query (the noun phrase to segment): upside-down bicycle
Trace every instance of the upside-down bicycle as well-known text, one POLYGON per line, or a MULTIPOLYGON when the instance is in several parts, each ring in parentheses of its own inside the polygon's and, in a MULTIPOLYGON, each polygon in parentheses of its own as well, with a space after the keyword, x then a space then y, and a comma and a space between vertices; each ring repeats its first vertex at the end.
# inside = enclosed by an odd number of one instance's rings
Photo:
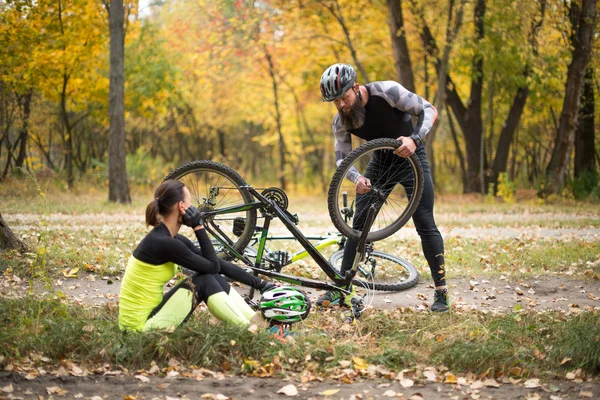
MULTIPOLYGON (((223 164, 202 160, 185 164, 171 172, 164 180, 173 179, 182 181, 190 191, 193 203, 201 210, 207 231, 213 240, 217 242, 222 255, 242 262, 256 274, 270 277, 279 281, 311 288, 337 291, 343 296, 349 294, 352 283, 376 290, 399 290, 385 285, 391 279, 398 280, 392 267, 389 271, 377 264, 379 259, 387 259, 373 249, 372 242, 386 238, 401 228, 411 217, 418 205, 423 191, 423 171, 416 155, 406 158, 397 157, 393 152, 402 143, 393 139, 377 139, 363 144, 350 153, 339 165, 332 179, 328 194, 328 210, 333 223, 343 236, 359 241, 351 269, 342 276, 339 266, 340 253, 328 261, 297 227, 298 219, 288 211, 288 198, 284 191, 278 188, 268 188, 261 191, 247 184, 238 173, 223 164), (265 248, 271 221, 277 217, 332 282, 282 273, 280 269, 289 264, 270 257, 265 248), (349 171, 355 171, 372 178, 370 191, 365 194, 357 194, 353 183, 345 179, 349 171), (246 249, 255 234, 257 218, 259 213, 263 221, 255 253, 252 258, 246 249), (348 217, 347 196, 356 207, 352 221, 348 217)), ((359 317, 362 307, 359 303, 353 309, 353 317, 359 317)), ((397 271, 406 271, 403 265, 397 271)), ((405 284, 401 281, 395 284, 405 284)))

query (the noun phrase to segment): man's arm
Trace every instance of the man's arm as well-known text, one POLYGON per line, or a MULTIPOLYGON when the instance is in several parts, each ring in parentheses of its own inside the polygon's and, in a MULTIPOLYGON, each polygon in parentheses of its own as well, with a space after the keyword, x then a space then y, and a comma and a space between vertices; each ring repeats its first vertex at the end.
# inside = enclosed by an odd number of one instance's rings
MULTIPOLYGON (((332 130, 334 135, 334 147, 336 160, 336 164, 338 167, 345 157, 352 151, 351 134, 346 129, 341 126, 340 118, 338 113, 334 119, 332 126, 332 130)), ((346 178, 350 180, 354 183, 357 183, 358 178, 362 176, 356 168, 351 167, 346 176, 346 178)))
POLYGON ((438 113, 434 106, 420 96, 411 92, 395 81, 383 81, 370 83, 370 94, 384 98, 390 106, 418 117, 413 133, 422 140, 431 129, 437 118, 438 113))

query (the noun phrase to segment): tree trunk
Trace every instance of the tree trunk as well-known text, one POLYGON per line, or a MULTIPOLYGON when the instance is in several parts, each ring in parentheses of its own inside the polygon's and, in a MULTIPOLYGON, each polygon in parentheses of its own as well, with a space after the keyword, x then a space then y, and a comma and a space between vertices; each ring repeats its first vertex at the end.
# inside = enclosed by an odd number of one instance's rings
POLYGON ((127 179, 126 162, 125 126, 124 113, 124 85, 125 81, 124 72, 124 13, 123 0, 111 0, 109 11, 110 37, 110 68, 109 109, 110 129, 108 170, 109 180, 109 201, 121 203, 131 203, 127 179))
MULTIPOLYGON (((482 134, 481 103, 483 84, 483 59, 481 54, 476 54, 473 60, 471 90, 467 108, 465 107, 450 76, 446 73, 446 101, 452 109, 465 140, 466 145, 467 179, 463 189, 465 193, 481 191, 481 175, 485 166, 485 153, 481 163, 482 147, 482 134)), ((433 59, 437 71, 441 70, 442 61, 439 57, 439 52, 434 38, 424 18, 422 9, 415 0, 411 0, 413 9, 417 10, 416 15, 421 25, 420 36, 425 50, 433 59)), ((484 33, 485 0, 477 0, 474 12, 474 23, 477 42, 483 41, 484 33)))
MULTIPOLYGON (((450 0, 448 8, 448 12, 446 34, 446 41, 441 62, 438 66, 438 87, 433 102, 435 107, 438 111, 438 119, 440 119, 444 111, 446 98, 446 86, 450 53, 454 39, 455 38, 462 23, 464 0, 462 0, 455 20, 454 17, 454 0, 450 0)), ((434 155, 434 150, 433 146, 440 123, 433 125, 431 131, 427 134, 425 142, 425 148, 429 158, 432 178, 435 182, 436 161, 434 155)))
POLYGON ((594 114, 595 105, 594 98, 593 75, 593 70, 592 66, 588 64, 586 71, 583 90, 581 98, 581 106, 579 112, 579 122, 575 139, 575 149, 574 172, 576 178, 581 177, 583 173, 588 172, 594 174, 597 172, 595 161, 595 137, 594 114))
POLYGON ((66 71, 63 75, 63 80, 62 89, 60 93, 61 100, 60 103, 60 110, 61 116, 64 151, 64 161, 67 174, 67 185, 70 190, 74 187, 73 166, 73 154, 72 129, 70 125, 67 111, 66 100, 69 77, 66 71))
POLYGON ((574 28, 572 60, 568 68, 567 79, 565 87, 565 95, 555 144, 550 161, 546 169, 547 184, 539 195, 546 196, 553 193, 558 194, 562 189, 565 182, 566 171, 574 140, 578 119, 578 114, 585 70, 590 57, 594 32, 597 16, 597 0, 583 0, 580 9, 577 2, 571 2, 571 11, 575 17, 572 22, 574 28))
POLYGON ((22 109, 21 117, 22 121, 21 128, 19 134, 20 146, 19 153, 16 160, 15 166, 18 168, 22 167, 26 158, 27 143, 28 135, 28 126, 31 108, 30 107, 31 100, 33 92, 29 89, 22 97, 22 102, 20 101, 22 109))
POLYGON ((447 112, 450 130, 457 156, 458 156, 463 186, 464 188, 467 184, 467 173, 466 169, 465 162, 462 150, 461 150, 453 120, 449 107, 447 105, 447 112))
MULTIPOLYGON (((494 186, 494 193, 497 189, 497 181, 500 173, 506 172, 509 153, 514 134, 519 123, 529 93, 529 89, 527 84, 526 84, 518 89, 504 125, 501 131, 499 142, 497 148, 493 166, 492 179, 494 186)), ((526 76, 529 74, 526 71, 526 76)))
POLYGON ((279 139, 279 156, 280 160, 279 175, 280 186, 282 190, 286 190, 285 170, 286 164, 285 158, 286 150, 281 124, 281 117, 279 108, 278 89, 276 75, 271 56, 265 45, 264 50, 269 67, 269 72, 272 80, 274 99, 274 104, 277 130, 279 139))
POLYGON ((16 249, 22 252, 27 251, 27 246, 20 240, 16 237, 12 231, 5 222, 2 217, 0 212, 0 251, 12 249, 16 249))
MULTIPOLYGON (((472 67, 472 79, 470 95, 467 111, 463 116, 465 123, 469 128, 462 131, 465 138, 467 153, 467 163, 468 167, 467 176, 467 186, 462 190, 466 193, 473 192, 485 193, 485 187, 481 187, 485 165, 485 150, 482 146, 482 134, 483 130, 481 112, 484 70, 483 72, 483 55, 479 53, 474 55, 472 67)), ((484 35, 484 16, 486 8, 485 0, 477 0, 474 13, 475 30, 476 34, 477 42, 482 42, 484 35)))
POLYGON ((402 0, 387 0, 388 14, 388 22, 392 44, 396 71, 399 82, 408 90, 412 92, 416 92, 410 58, 407 44, 402 12, 402 0))

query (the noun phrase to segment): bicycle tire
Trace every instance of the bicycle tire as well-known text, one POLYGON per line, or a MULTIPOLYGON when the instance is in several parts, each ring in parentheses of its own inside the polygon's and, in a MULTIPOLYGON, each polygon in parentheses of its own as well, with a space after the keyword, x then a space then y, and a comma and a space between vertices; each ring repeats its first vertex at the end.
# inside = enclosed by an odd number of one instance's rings
MULTIPOLYGON (((187 163, 170 172, 163 180, 178 180, 184 183, 192 196, 192 202, 201 210, 211 210, 221 206, 239 205, 253 202, 252 194, 238 188, 248 185, 244 179, 233 169, 223 164, 207 160, 199 160, 187 163), (217 188, 217 194, 215 198, 220 195, 220 190, 227 191, 220 202, 214 205, 207 203, 207 198, 213 196, 208 192, 217 188), (209 182, 194 182, 194 177, 199 178, 205 175, 214 174, 209 182), (222 186, 221 189, 215 185, 221 182, 222 177, 225 184, 234 186, 222 186), (225 205, 225 201, 230 202, 225 205)), ((240 236, 233 235, 233 225, 222 231, 227 232, 227 237, 234 243, 233 247, 238 251, 245 249, 252 238, 257 219, 257 211, 253 209, 234 214, 229 214, 221 218, 215 215, 214 220, 223 225, 227 225, 226 221, 232 220, 236 216, 243 216, 246 221, 245 227, 240 236)), ((226 257, 226 254, 219 254, 220 257, 226 257)))
MULTIPOLYGON (((416 285, 419 280, 419 275, 416 267, 406 260, 386 253, 375 250, 371 252, 370 257, 390 262, 396 265, 390 265, 389 270, 391 272, 400 271, 400 276, 406 276, 406 279, 391 277, 392 282, 377 282, 377 272, 373 280, 358 278, 361 272, 357 272, 357 276, 353 280, 354 285, 380 291, 400 291, 408 289, 416 285)), ((328 261, 339 273, 344 251, 340 250, 333 254, 328 261)), ((388 268, 385 269, 387 273, 388 268)))
MULTIPOLYGON (((401 171, 393 170, 386 165, 386 171, 383 175, 389 174, 388 170, 392 170, 391 176, 386 180, 384 176, 379 179, 381 187, 391 187, 390 192, 395 191, 393 196, 399 196, 397 203, 404 208, 399 217, 394 217, 392 222, 381 227, 380 219, 385 219, 385 208, 395 210, 391 202, 396 200, 390 194, 380 197, 384 202, 366 239, 371 242, 381 240, 395 233, 409 221, 418 206, 423 192, 424 182, 424 173, 416 153, 405 159, 390 153, 400 146, 401 142, 394 139, 376 139, 367 142, 358 147, 345 157, 338 167, 331 181, 328 193, 328 207, 331 220, 340 233, 349 238, 358 239, 362 234, 361 230, 353 229, 351 223, 345 221, 340 202, 340 195, 346 190, 356 192, 352 184, 348 180, 348 188, 344 189, 347 172, 352 168, 365 169, 367 165, 357 167, 358 164, 366 162, 370 164, 371 157, 377 151, 383 151, 378 155, 385 154, 387 163, 404 163, 401 171), (405 186, 398 183, 390 183, 398 176, 406 172, 407 181, 412 176, 412 180, 406 182, 410 183, 413 191, 410 197, 405 193, 403 195, 398 186, 405 186), (402 196, 406 198, 406 206, 403 206, 402 196)), ((372 190, 373 195, 369 197, 376 197, 376 192, 372 190)))

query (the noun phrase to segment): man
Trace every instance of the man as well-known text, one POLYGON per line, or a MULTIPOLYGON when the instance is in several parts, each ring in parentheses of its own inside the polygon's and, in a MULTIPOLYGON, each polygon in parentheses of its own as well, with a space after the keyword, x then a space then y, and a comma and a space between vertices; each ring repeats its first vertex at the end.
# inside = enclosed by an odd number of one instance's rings
MULTIPOLYGON (((335 142, 335 156, 338 165, 352 151, 351 134, 366 140, 381 138, 396 138, 403 143, 393 152, 400 157, 406 158, 416 153, 421 163, 424 174, 424 188, 422 198, 413 216, 415 227, 421 239, 423 252, 431 271, 435 286, 434 301, 431 310, 437 312, 449 311, 449 304, 444 265, 444 242, 433 217, 434 191, 430 168, 422 141, 433 125, 437 117, 437 109, 423 98, 407 90, 397 82, 391 81, 374 82, 361 86, 356 81, 356 72, 351 65, 337 63, 326 69, 322 75, 320 85, 323 101, 333 102, 338 111, 332 126, 335 142), (411 116, 417 116, 416 127, 412 123, 411 116)), ((357 241, 349 240, 345 248, 341 269, 343 275, 352 265, 356 252, 357 241)), ((356 185, 356 190, 359 196, 370 191, 370 180, 359 174, 353 174, 349 177, 356 185)), ((339 302, 339 293, 329 292, 317 299, 317 305, 325 306, 339 302)), ((344 303, 351 307, 353 296, 346 296, 344 303)), ((356 215, 360 214, 360 210, 356 209, 356 215)))

